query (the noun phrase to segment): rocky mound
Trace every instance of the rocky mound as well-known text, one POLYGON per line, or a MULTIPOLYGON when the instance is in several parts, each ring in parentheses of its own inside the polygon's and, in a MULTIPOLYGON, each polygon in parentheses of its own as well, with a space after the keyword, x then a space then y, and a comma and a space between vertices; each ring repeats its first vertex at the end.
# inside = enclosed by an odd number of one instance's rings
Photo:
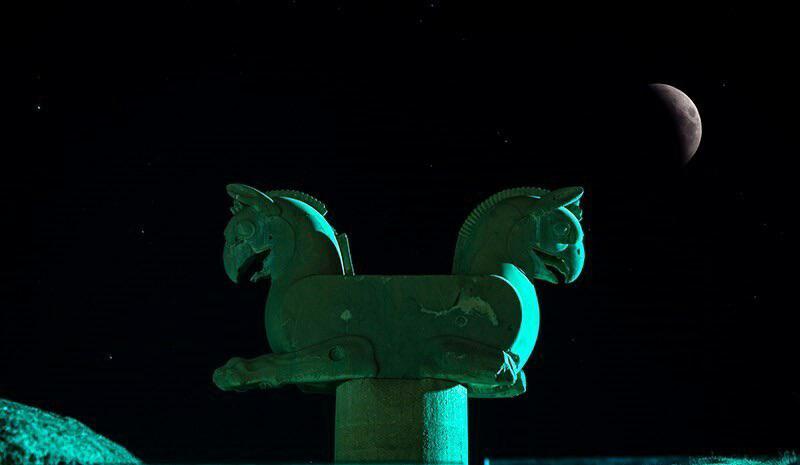
POLYGON ((6 400, 0 398, 0 465, 84 465, 117 464, 140 464, 141 462, 121 446, 96 433, 79 421, 6 400))

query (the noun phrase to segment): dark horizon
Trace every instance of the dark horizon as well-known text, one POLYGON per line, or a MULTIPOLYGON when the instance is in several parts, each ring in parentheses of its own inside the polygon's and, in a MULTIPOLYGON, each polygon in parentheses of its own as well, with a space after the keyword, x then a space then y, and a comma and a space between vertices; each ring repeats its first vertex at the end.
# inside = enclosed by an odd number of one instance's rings
POLYGON ((265 189, 292 188, 310 193, 327 203, 331 224, 349 235, 356 274, 447 274, 458 229, 471 209, 494 192, 516 186, 583 186, 587 256, 584 275, 572 286, 537 284, 542 314, 539 341, 526 368, 529 392, 517 399, 469 401, 471 462, 488 457, 773 454, 800 447, 797 327, 793 234, 797 112, 797 70, 791 67, 797 35, 787 12, 731 7, 543 8, 526 10, 509 3, 474 5, 433 0, 393 7, 343 2, 322 6, 297 0, 266 6, 254 2, 149 4, 130 3, 65 5, 34 1, 25 23, 29 79, 6 144, 7 168, 1 172, 9 258, 2 277, 0 397, 77 418, 147 462, 330 461, 333 451, 333 398, 286 389, 256 393, 222 393, 211 384, 211 372, 233 355, 254 356, 264 353, 264 287, 231 284, 221 268, 222 231, 229 216, 225 184, 236 181, 265 189), (656 81, 676 86, 692 98, 702 115, 703 138, 695 158, 683 168, 668 157, 669 140, 656 129, 646 86, 656 81))

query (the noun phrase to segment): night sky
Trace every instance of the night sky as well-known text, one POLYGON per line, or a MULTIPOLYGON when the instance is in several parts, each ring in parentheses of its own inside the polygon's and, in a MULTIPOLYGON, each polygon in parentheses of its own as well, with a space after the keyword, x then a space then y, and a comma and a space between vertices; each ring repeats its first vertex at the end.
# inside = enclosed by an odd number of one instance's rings
POLYGON ((232 356, 254 357, 267 351, 262 321, 266 287, 231 284, 221 267, 222 232, 229 216, 225 183, 241 182, 265 189, 292 188, 310 193, 328 203, 330 223, 349 235, 357 274, 448 274, 457 231, 471 209, 492 193, 513 186, 584 186, 587 263, 581 279, 570 286, 538 284, 542 317, 540 339, 526 370, 530 390, 520 399, 470 401, 470 457, 547 456, 772 453, 800 447, 800 407, 794 230, 788 222, 796 215, 799 89, 796 56, 797 28, 788 12, 732 6, 578 7, 518 8, 523 2, 377 2, 184 2, 91 2, 67 5, 32 2, 20 21, 28 81, 16 91, 0 172, 5 243, 0 290, 0 396, 77 418, 147 461, 325 461, 333 457, 333 397, 303 394, 293 387, 269 392, 223 393, 211 384, 211 372, 232 356), (652 81, 682 88, 697 104, 703 119, 703 139, 695 158, 684 168, 670 157, 670 138, 646 90, 652 81))

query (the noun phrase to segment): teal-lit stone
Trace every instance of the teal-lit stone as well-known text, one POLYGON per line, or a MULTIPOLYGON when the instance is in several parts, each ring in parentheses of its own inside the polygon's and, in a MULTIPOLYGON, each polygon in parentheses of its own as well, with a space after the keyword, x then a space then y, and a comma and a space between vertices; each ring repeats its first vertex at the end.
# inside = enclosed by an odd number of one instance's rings
POLYGON ((431 379, 412 380, 390 379, 363 379, 345 382, 336 389, 336 407, 335 458, 338 463, 385 463, 466 464, 468 460, 467 390, 463 386, 450 382, 431 379))
POLYGON ((584 190, 576 186, 554 190, 526 187, 504 190, 488 198, 472 211, 458 232, 452 274, 403 276, 357 275, 354 271, 346 235, 337 233, 325 217, 328 209, 320 200, 299 191, 264 191, 234 183, 226 188, 233 200, 232 217, 226 228, 223 261, 226 273, 235 283, 247 278, 256 283, 269 278, 271 282, 265 313, 265 328, 272 352, 250 359, 234 358, 214 373, 214 382, 224 390, 266 389, 293 383, 310 392, 333 392, 342 381, 365 378, 408 379, 431 378, 455 382, 467 388, 469 397, 488 398, 512 397, 525 392, 524 366, 534 349, 539 329, 539 308, 534 282, 571 283, 581 274, 585 257, 579 202, 584 190))
POLYGON ((539 307, 534 282, 541 281, 554 284, 574 282, 582 271, 585 255, 579 202, 584 190, 576 186, 554 190, 526 187, 504 190, 483 201, 469 215, 458 232, 451 274, 438 275, 356 275, 346 234, 337 233, 325 217, 328 208, 316 198, 298 191, 263 191, 233 183, 226 188, 233 202, 231 219, 224 232, 223 266, 231 281, 271 282, 264 317, 267 338, 272 352, 248 359, 236 357, 215 371, 213 381, 223 390, 267 389, 293 384, 308 392, 337 393, 336 458, 338 462, 467 463, 467 398, 510 398, 526 392, 526 377, 522 369, 533 352, 539 329, 539 307))
POLYGON ((125 465, 142 464, 139 460, 128 452, 125 448, 98 434, 77 420, 41 410, 33 407, 2 399, 0 399, 0 465, 40 465, 63 464, 88 465, 125 465))

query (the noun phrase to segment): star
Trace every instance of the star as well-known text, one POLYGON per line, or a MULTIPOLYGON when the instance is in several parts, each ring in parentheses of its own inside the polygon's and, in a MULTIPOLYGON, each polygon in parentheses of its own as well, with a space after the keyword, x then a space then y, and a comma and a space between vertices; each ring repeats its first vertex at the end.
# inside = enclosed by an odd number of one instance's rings
POLYGON ((511 144, 511 140, 510 136, 506 135, 504 131, 505 130, 499 129, 496 130, 496 135, 501 138, 503 143, 509 145, 507 144, 511 144))

